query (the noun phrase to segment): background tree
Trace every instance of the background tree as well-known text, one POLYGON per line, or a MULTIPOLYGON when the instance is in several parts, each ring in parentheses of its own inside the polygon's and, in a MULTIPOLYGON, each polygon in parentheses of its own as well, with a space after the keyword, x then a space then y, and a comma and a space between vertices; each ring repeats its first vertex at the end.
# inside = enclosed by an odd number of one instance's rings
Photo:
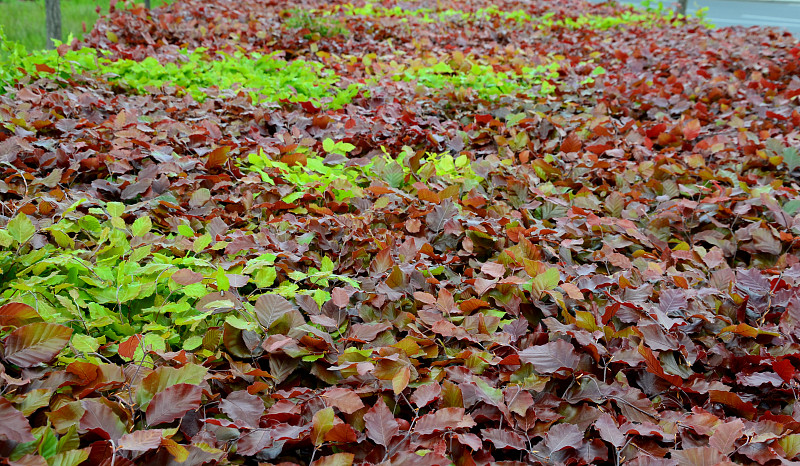
POLYGON ((46 26, 47 48, 51 49, 55 48, 54 40, 62 40, 61 0, 45 0, 46 16, 46 26))
POLYGON ((686 15, 687 5, 687 0, 679 0, 678 3, 678 13, 681 14, 686 15))

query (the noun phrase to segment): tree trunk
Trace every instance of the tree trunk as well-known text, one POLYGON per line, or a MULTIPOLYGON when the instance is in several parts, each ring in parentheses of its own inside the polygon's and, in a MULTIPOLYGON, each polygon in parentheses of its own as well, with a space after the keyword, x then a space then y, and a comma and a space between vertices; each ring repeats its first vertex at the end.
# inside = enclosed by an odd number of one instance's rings
POLYGON ((684 15, 686 15, 687 9, 687 1, 689 0, 679 0, 678 5, 678 13, 684 15))
POLYGON ((46 26, 47 48, 51 49, 55 48, 55 44, 52 40, 62 40, 62 32, 61 7, 60 0, 45 0, 46 14, 46 26))
POLYGON ((151 0, 144 0, 144 4, 146 9, 149 10, 151 9, 151 0))

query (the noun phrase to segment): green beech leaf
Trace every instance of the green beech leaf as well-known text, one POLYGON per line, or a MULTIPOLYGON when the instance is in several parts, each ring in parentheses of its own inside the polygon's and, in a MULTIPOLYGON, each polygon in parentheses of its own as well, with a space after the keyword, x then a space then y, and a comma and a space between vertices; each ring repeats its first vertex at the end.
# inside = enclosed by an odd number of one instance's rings
POLYGON ((36 230, 32 222, 25 213, 21 213, 8 222, 7 229, 12 238, 20 244, 27 242, 34 234, 36 230))
POLYGON ((133 224, 131 228, 132 233, 136 236, 143 236, 147 234, 151 230, 152 226, 152 222, 148 216, 143 216, 136 219, 133 224))

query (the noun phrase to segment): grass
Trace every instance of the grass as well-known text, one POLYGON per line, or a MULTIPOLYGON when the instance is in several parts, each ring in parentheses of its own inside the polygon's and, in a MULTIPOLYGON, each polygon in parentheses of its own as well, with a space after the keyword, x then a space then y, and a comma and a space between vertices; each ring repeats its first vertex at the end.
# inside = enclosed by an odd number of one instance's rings
MULTIPOLYGON (((0 7, 3 13, 0 17, 0 25, 5 31, 8 40, 19 42, 29 50, 44 49, 46 44, 45 29, 45 0, 0 0, 0 7)), ((109 6, 109 0, 61 0, 62 18, 62 31, 64 41, 71 33, 77 38, 81 38, 85 32, 90 32, 98 16, 96 9, 99 5, 102 12, 107 13, 109 6)), ((152 8, 163 5, 168 0, 151 0, 152 8)))

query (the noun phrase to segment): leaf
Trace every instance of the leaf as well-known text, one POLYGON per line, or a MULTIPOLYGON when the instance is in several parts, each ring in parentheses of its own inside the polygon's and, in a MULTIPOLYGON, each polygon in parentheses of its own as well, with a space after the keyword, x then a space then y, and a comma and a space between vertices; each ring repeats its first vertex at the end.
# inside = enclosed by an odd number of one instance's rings
POLYGON ((21 303, 11 302, 0 307, 0 327, 9 326, 19 327, 31 322, 32 321, 38 321, 42 320, 39 314, 29 305, 21 303))
POLYGON ((533 288, 538 292, 546 291, 555 289, 558 285, 560 281, 560 274, 557 268, 551 267, 544 272, 537 275, 533 278, 533 288))
POLYGON ((800 452, 800 434, 789 434, 777 440, 777 444, 781 447, 787 459, 791 460, 795 458, 800 452))
POLYGON ((365 427, 367 436, 376 443, 385 447, 389 446, 393 437, 399 433, 399 425, 394 416, 387 407, 382 398, 379 398, 377 402, 364 416, 365 427))
POLYGON ((77 466, 84 462, 89 458, 90 454, 89 448, 86 449, 63 451, 47 459, 48 466, 77 466))
POLYGON ((728 455, 734 451, 736 441, 743 436, 744 424, 739 418, 734 420, 717 426, 713 434, 709 439, 709 446, 716 448, 725 455, 728 455))
POLYGON ((462 428, 470 428, 477 425, 469 414, 465 414, 464 408, 450 407, 452 408, 443 408, 438 410, 433 413, 422 416, 418 421, 415 427, 415 432, 424 435, 450 430, 462 428))
POLYGON ((594 425, 600 434, 601 438, 609 443, 616 448, 620 448, 626 443, 626 436, 619 428, 611 416, 604 412, 595 422, 594 425))
POLYGON ((492 262, 485 262, 481 267, 481 272, 494 278, 501 278, 505 275, 506 269, 503 265, 498 263, 492 262))
POLYGON ((659 309, 666 314, 676 313, 683 310, 687 309, 688 302, 684 291, 677 289, 666 289, 661 292, 659 300, 659 309))
POLYGON ((687 141, 691 141, 695 139, 699 136, 701 128, 701 122, 697 119, 692 119, 684 125, 683 129, 683 133, 684 137, 687 141))
POLYGON ((335 453, 335 454, 323 457, 313 462, 311 466, 351 466, 353 463, 355 454, 351 453, 335 453))
POLYGON ((264 294, 259 297, 256 302, 254 307, 256 312, 256 316, 262 326, 268 329, 284 315, 290 312, 294 309, 293 305, 287 300, 281 296, 276 294, 264 294))
POLYGON ((4 398, 0 398, 0 428, 0 436, 5 436, 8 440, 21 443, 26 442, 31 442, 35 440, 29 423, 24 414, 14 408, 12 404, 4 398))
POLYGON ((672 450, 671 455, 673 459, 677 460, 679 466, 696 466, 733 464, 726 461, 728 459, 716 449, 711 447, 695 447, 682 450, 672 450))
POLYGON ((544 444, 549 450, 551 454, 566 448, 580 448, 583 441, 584 434, 575 424, 560 423, 551 427, 548 431, 545 439, 544 444))
POLYGON ((123 342, 119 344, 118 350, 118 354, 123 357, 129 359, 133 357, 137 349, 140 345, 143 339, 143 335, 139 334, 135 334, 130 337, 123 342))
POLYGON ((228 160, 228 154, 232 148, 228 146, 221 146, 211 151, 205 164, 206 168, 209 169, 220 167, 225 164, 228 160))
POLYGON ((560 147, 560 151, 566 153, 572 153, 580 151, 582 147, 582 143, 580 139, 576 133, 572 132, 563 140, 560 147))
POLYGON ((335 149, 335 145, 334 141, 330 138, 327 138, 323 140, 323 149, 327 152, 331 152, 335 149))
POLYGON ((172 280, 181 285, 187 286, 195 283, 199 283, 203 281, 204 277, 202 273, 195 272, 189 269, 180 269, 170 276, 172 280))
POLYGON ((445 223, 449 220, 455 218, 458 214, 458 209, 451 199, 446 199, 440 204, 434 207, 434 210, 426 216, 426 223, 430 230, 438 234, 443 228, 445 223))
POLYGON ((558 339, 558 340, 539 346, 530 347, 520 352, 519 357, 522 362, 532 364, 535 370, 542 374, 550 374, 559 371, 563 369, 572 370, 576 369, 580 359, 574 350, 573 346, 564 340, 558 339))
POLYGON ((743 401, 738 395, 734 393, 716 390, 709 390, 709 401, 716 403, 720 403, 735 409, 749 418, 753 416, 757 411, 757 410, 752 403, 743 401))
POLYGON ((5 347, 5 360, 20 367, 28 368, 51 360, 68 344, 73 330, 62 325, 40 322, 36 322, 18 328, 9 334, 4 341, 5 347))
POLYGON ((88 430, 96 433, 107 439, 118 441, 120 437, 126 433, 125 425, 119 417, 110 406, 111 402, 103 398, 95 398, 91 399, 85 399, 80 402, 85 411, 80 420, 80 428, 84 430, 88 430))
POLYGON ((158 393, 173 385, 182 384, 199 385, 203 380, 208 370, 204 367, 194 364, 187 364, 179 368, 175 368, 164 366, 159 367, 154 371, 148 374, 141 382, 136 392, 136 399, 141 409, 146 410, 150 401, 158 393))
POLYGON ((149 425, 156 425, 165 423, 169 423, 176 419, 181 418, 188 412, 199 408, 201 402, 202 390, 199 386, 186 383, 178 383, 167 388, 155 394, 151 401, 146 408, 146 418, 149 425))
POLYGON ((345 414, 352 414, 364 407, 363 402, 358 394, 351 389, 337 387, 326 390, 322 395, 328 404, 338 409, 345 414))
POLYGON ((21 213, 8 222, 7 229, 12 238, 20 244, 27 242, 34 234, 36 230, 32 222, 25 213, 21 213))
POLYGON ((257 396, 251 395, 245 390, 240 390, 230 393, 227 398, 220 403, 220 409, 233 421, 250 428, 257 428, 262 414, 264 410, 264 402, 257 396))
POLYGON ((333 428, 335 415, 332 406, 318 411, 314 415, 312 421, 311 440, 314 445, 318 446, 325 442, 324 438, 327 433, 333 428))
POLYGON ((124 435, 119 439, 118 448, 122 450, 143 451, 149 451, 160 447, 163 435, 163 430, 159 429, 155 429, 151 430, 138 430, 124 435))
POLYGON ((496 449, 512 449, 522 451, 527 451, 528 449, 527 443, 522 436, 510 430, 502 429, 489 428, 481 430, 481 436, 492 443, 496 449))
POLYGON ((428 383, 417 388, 411 396, 409 400, 419 408, 424 407, 439 398, 442 392, 441 386, 438 382, 428 383))
POLYGON ((148 216, 143 216, 136 219, 131 226, 131 230, 134 235, 141 237, 149 233, 152 227, 152 222, 148 216))

